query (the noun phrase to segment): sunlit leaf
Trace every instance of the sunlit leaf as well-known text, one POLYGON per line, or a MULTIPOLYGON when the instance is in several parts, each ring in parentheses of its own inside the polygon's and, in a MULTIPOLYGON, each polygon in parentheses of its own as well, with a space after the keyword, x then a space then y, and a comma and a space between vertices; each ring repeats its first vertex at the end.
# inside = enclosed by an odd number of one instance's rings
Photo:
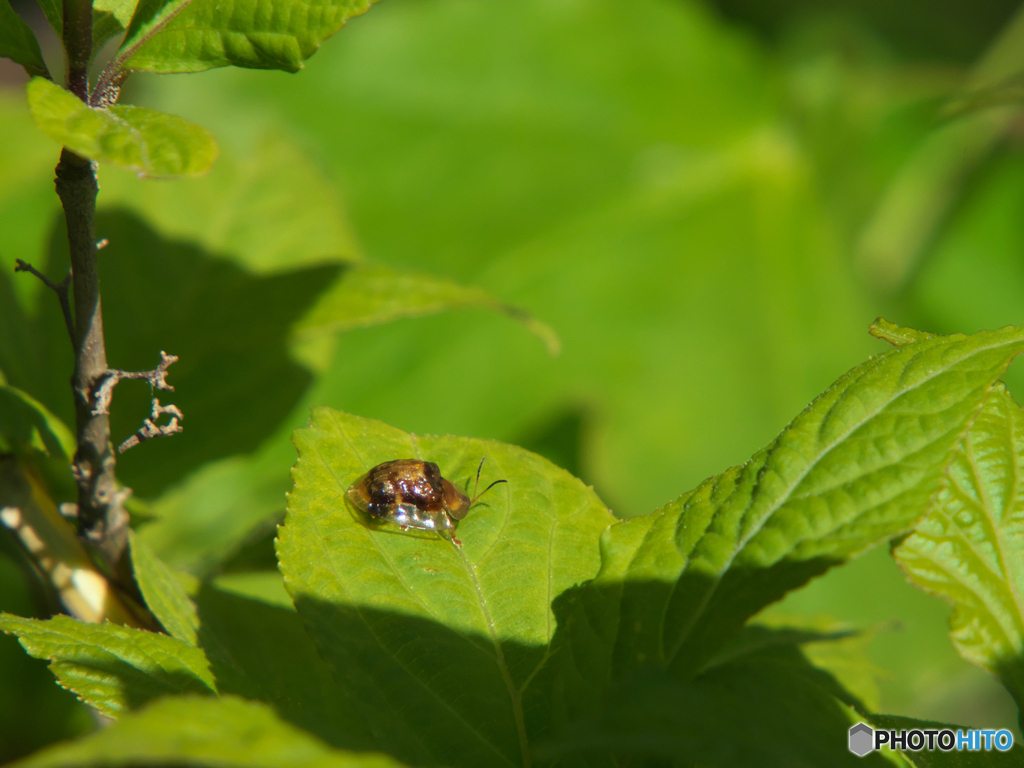
POLYGON ((153 184, 117 167, 100 168, 99 177, 103 192, 97 201, 101 209, 120 208, 133 211, 165 236, 196 242, 210 252, 230 258, 246 270, 258 273, 279 272, 304 266, 318 266, 331 262, 353 263, 361 258, 339 191, 314 160, 285 138, 271 134, 256 139, 245 151, 225 149, 209 173, 201 177, 181 179, 172 184, 153 184))
POLYGON ((847 373, 800 414, 775 441, 745 464, 708 481, 660 511, 614 525, 602 539, 602 570, 594 581, 566 599, 559 612, 572 640, 566 658, 575 660, 565 673, 580 686, 569 706, 587 707, 600 680, 613 680, 646 663, 669 668, 680 679, 689 679, 750 616, 796 587, 869 546, 906 531, 925 511, 942 482, 948 456, 1007 365, 1024 347, 1024 329, 1011 327, 998 331, 921 340, 876 357, 847 373))
POLYGON ((118 54, 130 69, 165 73, 176 72, 192 72, 229 65, 254 68, 296 71, 303 66, 302 62, 317 50, 322 40, 337 32, 348 18, 366 12, 374 0, 329 0, 325 2, 252 0, 224 4, 215 0, 156 0, 140 5, 118 54))
POLYGON ((130 551, 134 576, 148 608, 153 613, 170 635, 191 646, 195 646, 197 642, 198 619, 195 606, 174 574, 152 551, 147 545, 131 532, 130 537, 130 551))
POLYGON ((401 270, 382 265, 359 265, 346 270, 332 289, 325 293, 297 327, 297 333, 302 336, 341 331, 392 321, 396 319, 434 314, 447 310, 468 307, 483 308, 505 314, 519 321, 543 340, 551 353, 556 354, 560 348, 558 337, 552 329, 531 317, 526 311, 502 302, 486 291, 476 286, 463 286, 451 281, 420 272, 401 270))
POLYGON ((42 78, 34 78, 28 86, 29 105, 37 125, 51 139, 94 161, 112 163, 130 168, 142 175, 161 177, 197 175, 206 172, 216 158, 217 148, 212 136, 203 128, 175 116, 136 106, 115 105, 107 109, 91 108, 66 90, 42 78))
POLYGON ((45 621, 0 614, 0 631, 16 635, 27 652, 33 657, 49 660, 51 670, 63 686, 73 691, 84 701, 109 717, 117 717, 126 710, 134 709, 159 696, 178 693, 215 693, 216 685, 203 652, 169 636, 111 624, 88 624, 61 615, 45 621))
POLYGON ((600 533, 613 519, 597 497, 579 481, 533 454, 501 443, 452 437, 413 436, 382 424, 320 407, 313 412, 310 427, 294 435, 300 454, 286 522, 278 537, 278 553, 286 585, 320 652, 350 696, 380 711, 374 727, 395 756, 419 763, 455 765, 522 765, 533 731, 548 726, 550 700, 535 696, 527 707, 523 696, 546 666, 555 625, 550 603, 556 594, 593 575, 598 564, 596 545, 600 533), (346 489, 371 467, 385 460, 412 457, 437 462, 443 474, 460 488, 472 483, 480 460, 485 457, 481 483, 505 478, 457 525, 461 548, 435 533, 407 531, 373 524, 346 500, 346 489))
POLYGON ((257 768, 401 768, 399 763, 383 755, 359 755, 336 750, 282 720, 266 705, 233 697, 210 698, 183 696, 161 699, 140 712, 124 716, 115 724, 79 741, 52 747, 19 764, 25 768, 92 766, 126 766, 176 764, 194 766, 243 766, 257 768))
POLYGON ((95 57, 106 43, 112 38, 122 34, 126 31, 139 0, 93 0, 92 33, 93 37, 92 46, 92 56, 95 57))
POLYGON ((937 337, 937 334, 899 326, 882 318, 877 318, 868 329, 871 335, 888 342, 895 346, 900 346, 937 337))
POLYGON ((997 674, 1021 707, 1024 703, 1024 501, 1024 413, 1001 387, 995 391, 972 426, 950 466, 948 483, 943 487, 927 517, 916 526, 914 533, 893 550, 898 563, 916 585, 950 602, 955 607, 949 618, 953 643, 964 658, 997 674))
POLYGON ((23 66, 30 76, 50 77, 38 43, 32 30, 11 7, 9 0, 0 0, 0 58, 8 58, 23 66))

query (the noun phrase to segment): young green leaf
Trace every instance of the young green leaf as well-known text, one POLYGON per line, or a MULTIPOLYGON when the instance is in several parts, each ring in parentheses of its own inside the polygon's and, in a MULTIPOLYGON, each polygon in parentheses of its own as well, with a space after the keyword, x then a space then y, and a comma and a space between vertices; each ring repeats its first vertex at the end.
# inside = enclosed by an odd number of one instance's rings
POLYGON ((216 691, 216 685, 203 652, 169 636, 109 623, 89 624, 63 616, 45 620, 31 619, 0 613, 0 631, 17 636, 30 656, 50 660, 50 668, 60 683, 105 715, 116 718, 124 711, 136 708, 161 695, 189 692, 211 694, 216 691))
POLYGON ((41 8, 49 23, 56 33, 58 38, 62 38, 63 26, 63 13, 62 0, 37 0, 38 4, 41 8))
POLYGON ((1005 367, 1024 347, 1024 328, 1010 327, 1002 330, 921 340, 877 356, 847 373, 808 407, 771 444, 745 464, 708 481, 660 511, 613 526, 602 538, 602 570, 596 579, 559 607, 572 646, 565 658, 589 665, 583 672, 569 671, 581 683, 578 704, 586 709, 597 681, 613 680, 640 664, 663 665, 687 680, 751 615, 796 587, 865 548, 907 530, 925 511, 942 481, 948 457, 1005 367))
POLYGON ((196 766, 246 766, 250 768, 402 768, 399 763, 383 755, 362 755, 336 750, 282 720, 266 705, 233 697, 210 698, 190 696, 163 698, 139 712, 124 716, 116 723, 80 740, 51 747, 18 764, 23 768, 91 766, 183 765, 196 766))
POLYGON ((402 318, 423 316, 463 307, 477 307, 503 313, 521 322, 544 342, 551 354, 557 354, 560 348, 558 337, 551 328, 535 319, 526 311, 500 301, 486 291, 476 286, 463 286, 449 280, 419 272, 397 269, 383 265, 357 265, 347 270, 333 288, 322 296, 310 312, 298 325, 296 331, 300 338, 327 332, 336 332, 388 322, 402 318))
POLYGON ((94 58, 109 40, 124 33, 128 27, 134 13, 139 0, 94 0, 93 4, 92 45, 92 57, 94 58))
POLYGON ((130 551, 134 576, 149 609, 171 636, 191 646, 195 646, 197 641, 198 618, 195 606, 180 582, 171 571, 134 532, 129 532, 130 551))
POLYGON ((1024 414, 1002 386, 994 391, 951 462, 947 480, 927 517, 915 527, 915 532, 893 550, 895 559, 916 585, 950 602, 955 607, 949 618, 953 642, 962 657, 998 675, 1019 705, 1024 708, 1024 497, 1024 414))
POLYGON ((375 421, 316 407, 308 428, 294 433, 299 455, 285 524, 278 537, 278 554, 286 585, 317 646, 348 694, 381 712, 374 724, 383 743, 396 745, 393 754, 418 764, 463 766, 528 764, 532 734, 550 721, 551 697, 535 697, 524 707, 524 693, 545 670, 555 626, 550 600, 568 587, 592 576, 598 566, 597 538, 613 518, 591 489, 533 453, 492 441, 410 435, 375 421), (347 500, 345 491, 375 464, 392 459, 415 458, 436 462, 447 479, 472 494, 476 470, 485 456, 480 485, 506 479, 480 500, 457 526, 461 547, 433 532, 402 531, 390 524, 376 524, 347 500))
POLYGON ((0 0, 0 58, 8 58, 23 66, 30 76, 50 77, 37 40, 31 29, 11 7, 9 0, 0 0))
POLYGON ((322 40, 337 32, 348 19, 366 11, 375 0, 328 0, 321 2, 306 0, 245 0, 229 3, 205 0, 154 0, 140 5, 115 59, 116 66, 162 73, 193 72, 229 65, 252 68, 277 69, 293 72, 302 68, 304 60, 316 52, 322 40))
POLYGON ((216 158, 217 148, 212 136, 204 129, 175 116, 140 107, 115 105, 107 109, 91 108, 66 90, 42 78, 34 78, 28 85, 28 101, 36 124, 42 132, 58 143, 94 161, 111 163, 131 168, 141 175, 163 177, 199 175, 206 172, 216 158))

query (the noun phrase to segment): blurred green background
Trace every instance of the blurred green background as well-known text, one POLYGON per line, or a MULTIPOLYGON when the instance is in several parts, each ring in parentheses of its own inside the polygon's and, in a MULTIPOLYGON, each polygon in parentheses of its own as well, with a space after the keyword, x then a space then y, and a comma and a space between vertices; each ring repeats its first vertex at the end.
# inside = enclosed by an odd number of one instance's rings
MULTIPOLYGON (((330 39, 299 74, 234 70, 129 80, 121 100, 164 109, 210 128, 223 153, 210 177, 184 182, 142 181, 102 168, 98 236, 111 239, 102 264, 110 364, 129 369, 153 367, 159 348, 183 357, 171 373, 186 432, 126 453, 118 477, 136 490, 139 531, 171 564, 205 575, 273 567, 271 540, 289 485, 290 431, 304 423, 310 405, 326 404, 413 431, 490 437, 530 447, 582 477, 622 516, 646 513, 758 450, 839 374, 885 347, 865 332, 876 315, 941 334, 1024 322, 1024 121, 1017 105, 1024 62, 1024 25, 1015 2, 832 0, 725 0, 711 5, 681 0, 516 0, 387 0, 330 39), (292 327, 354 257, 477 284, 553 326, 563 341, 558 357, 506 315, 467 309, 316 338, 296 338, 292 327)), ((884 549, 876 549, 794 594, 771 612, 833 617, 872 630, 869 654, 879 668, 878 711, 987 727, 1016 727, 1016 708, 994 679, 960 659, 946 638, 946 605, 908 586, 884 549)), ((7 67, 0 102, 0 368, 10 384, 25 388, 70 423, 70 361, 55 300, 11 267, 19 256, 62 276, 67 262, 51 180, 58 149, 35 131, 22 103, 23 74, 7 67)), ((17 724, 0 743, 0 761, 91 726, 88 716, 6 637, 0 640, 0 722, 17 724)), ((147 409, 148 392, 118 388, 114 440, 130 435, 147 409)), ((0 554, 0 610, 32 612, 17 571, 0 554)), ((1008 382, 1021 399, 1024 375, 1015 367, 1008 382)))

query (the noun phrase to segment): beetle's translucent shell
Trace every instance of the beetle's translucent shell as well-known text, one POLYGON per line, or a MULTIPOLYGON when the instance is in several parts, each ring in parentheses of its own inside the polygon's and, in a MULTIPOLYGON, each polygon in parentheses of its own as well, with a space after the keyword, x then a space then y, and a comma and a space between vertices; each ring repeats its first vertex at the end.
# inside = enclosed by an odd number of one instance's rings
POLYGON ((414 459, 402 459, 382 463, 374 467, 348 489, 347 495, 356 507, 376 518, 390 521, 406 528, 434 531, 453 531, 452 520, 462 520, 468 512, 470 500, 443 477, 437 464, 414 459))

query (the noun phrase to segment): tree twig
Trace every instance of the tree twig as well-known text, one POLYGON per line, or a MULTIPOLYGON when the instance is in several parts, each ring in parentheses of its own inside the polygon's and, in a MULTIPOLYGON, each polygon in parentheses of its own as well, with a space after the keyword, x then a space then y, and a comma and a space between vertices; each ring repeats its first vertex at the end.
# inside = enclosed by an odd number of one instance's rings
POLYGON ((69 296, 69 290, 71 282, 71 276, 70 272, 60 284, 54 283, 43 274, 21 259, 16 259, 15 272, 27 272, 35 276, 43 282, 45 286, 55 292, 59 300, 71 343, 75 345, 75 335, 69 296))
POLYGON ((146 419, 142 427, 134 434, 123 442, 118 449, 118 453, 123 453, 133 447, 154 437, 161 436, 167 436, 184 431, 178 420, 183 419, 181 411, 174 405, 162 406, 155 396, 152 400, 152 409, 150 418, 146 419), (162 425, 156 424, 156 420, 161 416, 166 414, 172 417, 169 423, 162 425))
POLYGON ((167 368, 180 359, 176 356, 168 354, 161 349, 161 361, 157 367, 147 371, 133 372, 116 369, 109 369, 101 376, 100 383, 95 392, 93 415, 109 414, 109 408, 114 388, 122 380, 147 380, 155 390, 174 391, 174 387, 166 382, 167 368))

